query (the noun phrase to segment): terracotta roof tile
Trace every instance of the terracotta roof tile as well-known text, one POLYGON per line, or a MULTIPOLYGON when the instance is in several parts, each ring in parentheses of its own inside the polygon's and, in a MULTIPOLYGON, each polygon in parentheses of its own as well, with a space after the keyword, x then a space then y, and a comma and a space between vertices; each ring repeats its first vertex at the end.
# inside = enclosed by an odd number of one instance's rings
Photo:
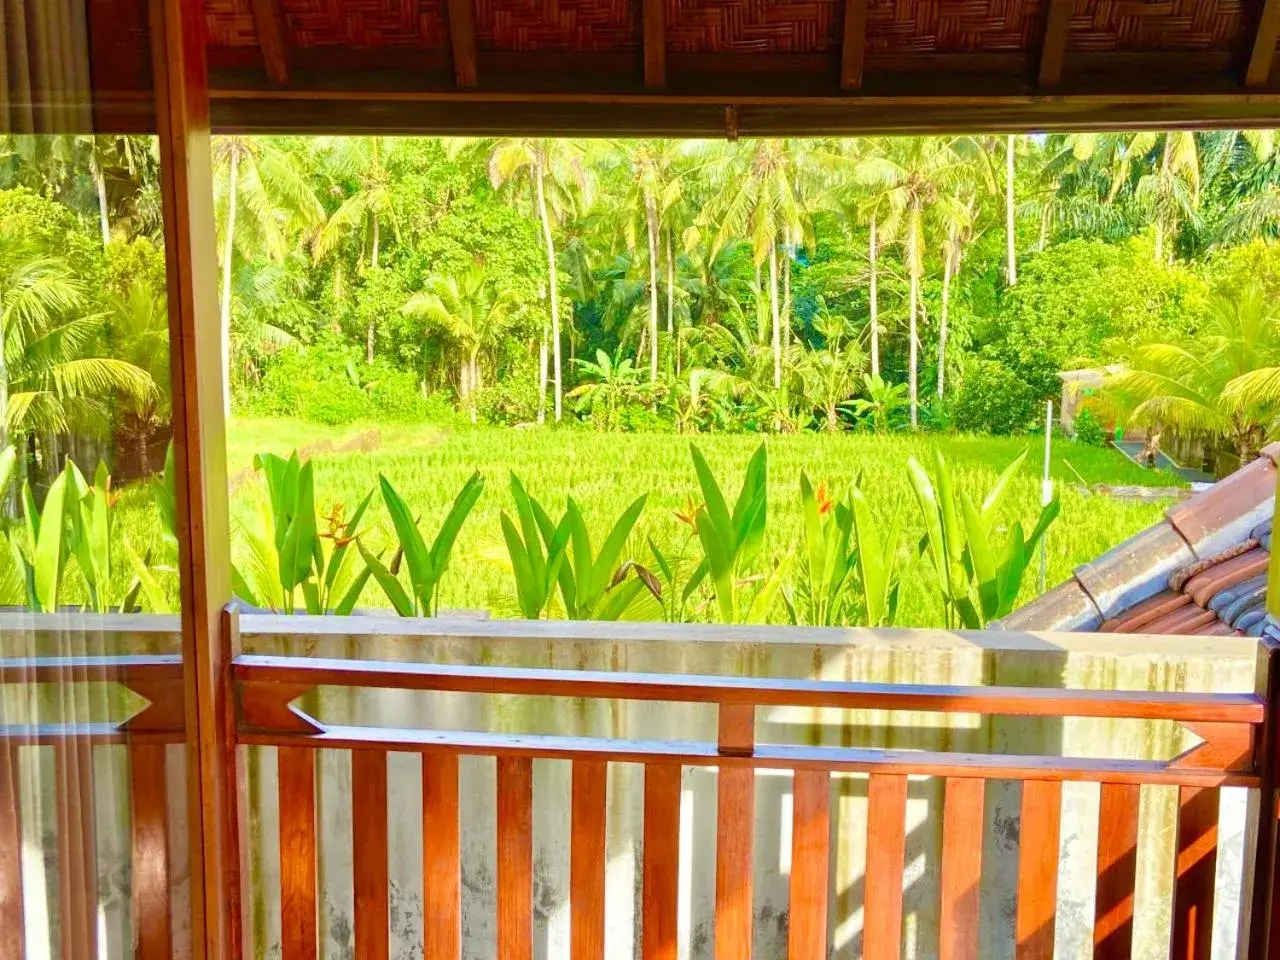
POLYGON ((1216 593, 1266 572, 1269 562, 1270 554, 1260 549, 1255 549, 1218 564, 1192 578, 1185 586, 1184 592, 1189 593, 1197 605, 1207 607, 1209 602, 1216 593))
POLYGON ((1237 630, 1250 636, 1260 636, 1268 618, 1264 605, 1245 612, 1234 621, 1234 625, 1237 630))
POLYGON ((1167 590, 1135 605, 1118 617, 1105 621, 1099 632, 1108 632, 1129 633, 1140 632, 1150 623, 1192 602, 1190 596, 1184 593, 1167 590))
POLYGON ((1203 628, 1220 621, 1216 614, 1189 604, 1169 614, 1145 625, 1142 632, 1149 634, 1183 635, 1203 632, 1203 628))
POLYGON ((1205 571, 1225 561, 1248 552, 1259 545, 1256 539, 1250 538, 1219 553, 1193 563, 1174 572, 1169 578, 1169 588, 1176 591, 1182 591, 1188 581, 1205 571))
POLYGON ((1234 636, 1238 634, 1238 631, 1226 623, 1219 620, 1210 624, 1204 628, 1196 631, 1197 634, 1205 636, 1234 636))
POLYGON ((1259 458, 1217 484, 1168 510, 1165 521, 1150 527, 1075 570, 1072 579, 992 625, 1002 629, 1098 631, 1155 634, 1258 635, 1272 629, 1280 642, 1280 625, 1265 613, 1280 442, 1265 447, 1259 458))
POLYGON ((1239 616, 1251 609, 1265 604, 1268 574, 1264 573, 1219 591, 1208 604, 1225 622, 1234 623, 1239 616))
POLYGON ((1246 538, 1248 532, 1266 516, 1254 516, 1254 511, 1265 505, 1267 516, 1276 490, 1277 465, 1268 452, 1207 489, 1176 505, 1167 512, 1168 520, 1198 555, 1219 551, 1224 546, 1246 538))

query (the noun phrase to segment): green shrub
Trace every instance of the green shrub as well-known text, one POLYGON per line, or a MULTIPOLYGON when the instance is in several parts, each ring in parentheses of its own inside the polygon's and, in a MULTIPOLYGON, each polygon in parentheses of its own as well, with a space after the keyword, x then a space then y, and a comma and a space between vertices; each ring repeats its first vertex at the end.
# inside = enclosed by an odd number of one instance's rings
POLYGON ((1097 416, 1090 410, 1086 408, 1077 415, 1074 422, 1075 439, 1082 443, 1100 447, 1106 444, 1106 432, 1103 425, 1097 416))
MULTIPOLYGON (((538 383, 522 368, 486 386, 476 396, 477 415, 486 422, 510 424, 532 422, 536 420, 538 407, 538 383)), ((547 416, 552 417, 552 400, 549 392, 546 402, 547 416)))
POLYGON ((360 371, 361 377, 367 381, 366 388, 376 418, 381 422, 406 423, 422 422, 427 419, 427 403, 422 394, 417 376, 410 371, 394 368, 384 363, 379 362, 360 371))
POLYGON ((1036 391, 1009 368, 997 361, 979 358, 969 360, 960 389, 955 396, 953 408, 953 423, 958 430, 999 434, 1011 434, 1023 431, 1035 418, 1038 408, 1036 391))
POLYGON ((304 419, 332 426, 342 425, 371 418, 374 408, 369 396, 359 387, 347 381, 332 380, 320 384, 307 394, 297 414, 304 419))
POLYGON ((359 384, 356 349, 328 341, 323 341, 306 347, 283 350, 273 357, 262 380, 244 404, 248 411, 259 415, 297 417, 330 425, 339 425, 372 417, 375 405, 359 384))

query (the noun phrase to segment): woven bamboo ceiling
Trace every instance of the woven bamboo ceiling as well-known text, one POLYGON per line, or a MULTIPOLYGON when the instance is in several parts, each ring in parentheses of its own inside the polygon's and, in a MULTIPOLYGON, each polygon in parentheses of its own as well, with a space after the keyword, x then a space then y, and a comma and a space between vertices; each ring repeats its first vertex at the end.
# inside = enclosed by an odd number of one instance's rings
MULTIPOLYGON (((1280 23, 1280 0, 203 0, 216 127, 227 130, 322 132, 506 132, 730 135, 1135 126, 1280 125, 1280 86, 1272 76, 1280 23)), ((92 0, 90 26, 100 122, 112 126, 116 105, 146 86, 146 0, 92 0)))

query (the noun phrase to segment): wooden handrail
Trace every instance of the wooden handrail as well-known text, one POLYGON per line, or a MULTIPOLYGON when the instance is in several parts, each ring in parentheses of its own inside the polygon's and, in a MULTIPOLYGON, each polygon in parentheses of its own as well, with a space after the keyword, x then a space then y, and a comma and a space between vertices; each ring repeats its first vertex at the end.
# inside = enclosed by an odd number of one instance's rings
POLYGON ((1256 694, 1073 690, 1059 688, 950 686, 726 676, 687 675, 305 658, 241 654, 234 662, 233 672, 237 682, 286 684, 301 687, 338 686, 517 695, 857 709, 875 709, 1019 716, 1071 716, 1207 722, 1261 723, 1265 702, 1256 694))
POLYGON ((175 655, 88 655, 71 657, 0 658, 0 685, 34 683, 84 683, 146 681, 182 680, 182 657, 175 655))

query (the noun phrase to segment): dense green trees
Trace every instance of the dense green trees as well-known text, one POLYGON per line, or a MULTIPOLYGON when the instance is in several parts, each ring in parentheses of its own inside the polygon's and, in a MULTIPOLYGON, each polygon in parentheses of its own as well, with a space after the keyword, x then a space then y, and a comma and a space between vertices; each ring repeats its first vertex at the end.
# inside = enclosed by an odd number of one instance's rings
MULTIPOLYGON (((260 411, 306 409, 327 419, 395 412, 409 418, 451 403, 471 417, 517 422, 566 415, 610 427, 709 430, 937 427, 1019 430, 1058 388, 1062 368, 1126 362, 1141 370, 1151 344, 1180 345, 1225 336, 1215 298, 1257 283, 1264 299, 1280 296, 1280 165, 1272 132, 1224 132, 773 140, 731 142, 219 137, 215 146, 224 350, 236 404, 260 411)), ((74 434, 101 397, 139 451, 164 430, 167 407, 159 357, 164 278, 153 271, 133 290, 134 239, 158 240, 154 151, 145 139, 11 138, 0 144, 0 223, 10 226, 0 297, 20 311, 25 283, 50 294, 46 320, 5 320, 9 427, 74 434)))

